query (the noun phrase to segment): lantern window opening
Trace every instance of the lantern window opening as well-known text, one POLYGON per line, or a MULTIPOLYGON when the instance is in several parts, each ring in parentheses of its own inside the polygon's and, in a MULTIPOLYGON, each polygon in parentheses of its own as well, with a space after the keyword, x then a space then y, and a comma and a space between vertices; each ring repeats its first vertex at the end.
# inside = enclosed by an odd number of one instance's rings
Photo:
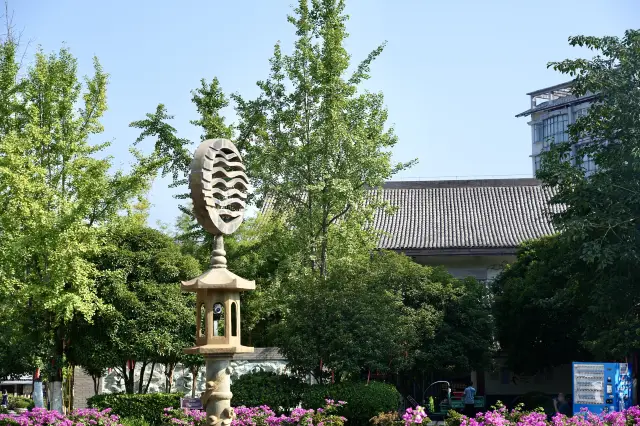
POLYGON ((225 310, 224 303, 220 302, 213 303, 213 315, 214 319, 213 330, 213 337, 225 336, 225 310))
POLYGON ((235 302, 231 302, 231 332, 232 337, 237 337, 238 335, 238 316, 237 307, 235 302))
POLYGON ((198 336, 201 337, 205 337, 207 328, 206 325, 206 310, 205 303, 201 303, 199 306, 198 313, 198 336))

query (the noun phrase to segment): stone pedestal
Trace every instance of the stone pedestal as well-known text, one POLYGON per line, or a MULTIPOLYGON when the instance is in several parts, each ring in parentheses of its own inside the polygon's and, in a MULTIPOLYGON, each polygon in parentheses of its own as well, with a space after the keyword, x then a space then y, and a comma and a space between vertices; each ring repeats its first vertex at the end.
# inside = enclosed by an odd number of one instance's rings
POLYGON ((225 359, 208 357, 206 360, 206 389, 201 398, 203 406, 207 414, 207 426, 218 426, 230 424, 234 417, 233 411, 231 407, 231 402, 232 394, 230 388, 230 379, 229 360, 225 359))

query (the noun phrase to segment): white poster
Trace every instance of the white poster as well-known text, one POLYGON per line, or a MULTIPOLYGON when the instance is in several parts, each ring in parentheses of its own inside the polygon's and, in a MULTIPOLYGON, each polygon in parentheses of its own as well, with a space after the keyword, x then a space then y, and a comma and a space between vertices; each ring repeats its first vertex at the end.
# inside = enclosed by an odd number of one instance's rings
POLYGON ((595 404, 604 404, 605 400, 604 386, 605 376, 605 369, 603 364, 574 364, 574 404, 582 405, 595 404))

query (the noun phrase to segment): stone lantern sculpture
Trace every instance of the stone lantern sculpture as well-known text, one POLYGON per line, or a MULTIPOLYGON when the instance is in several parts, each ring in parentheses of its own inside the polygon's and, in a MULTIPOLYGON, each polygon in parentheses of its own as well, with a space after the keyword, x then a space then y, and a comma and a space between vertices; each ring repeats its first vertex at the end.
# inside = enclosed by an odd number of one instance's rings
POLYGON ((234 416, 231 402, 229 362, 235 354, 253 352, 253 348, 242 346, 240 338, 240 292, 255 289, 255 282, 246 280, 234 274, 227 269, 223 238, 237 230, 243 220, 249 184, 239 151, 231 141, 224 139, 211 139, 201 143, 195 153, 189 177, 189 184, 195 217, 201 226, 214 237, 210 269, 198 277, 182 283, 181 290, 196 293, 196 346, 184 350, 188 354, 203 354, 206 362, 206 389, 201 397, 203 406, 206 410, 208 426, 230 424, 234 416))

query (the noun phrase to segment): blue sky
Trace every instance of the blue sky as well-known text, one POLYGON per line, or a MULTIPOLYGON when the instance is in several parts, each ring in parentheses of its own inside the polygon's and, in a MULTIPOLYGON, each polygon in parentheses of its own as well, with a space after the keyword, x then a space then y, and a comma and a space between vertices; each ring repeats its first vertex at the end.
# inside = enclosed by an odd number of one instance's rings
MULTIPOLYGON (((566 77, 546 68, 546 62, 591 54, 567 45, 569 35, 619 35, 640 23, 640 0, 541 0, 525 2, 502 0, 347 0, 348 32, 347 48, 356 63, 383 41, 389 41, 385 51, 372 68, 372 76, 365 88, 384 92, 390 119, 400 139, 393 156, 402 162, 417 157, 420 163, 399 178, 426 178, 504 176, 531 177, 530 133, 526 118, 516 119, 514 115, 528 108, 529 100, 524 93, 565 81, 566 77)), ((182 2, 163 0, 95 1, 77 0, 11 0, 9 6, 14 12, 14 23, 23 33, 23 40, 31 40, 29 54, 40 44, 45 51, 58 50, 64 41, 78 59, 81 74, 91 73, 91 57, 96 54, 110 76, 109 109, 103 120, 106 131, 99 139, 113 141, 108 153, 115 157, 116 165, 126 168, 131 160, 127 150, 138 134, 127 125, 154 110, 162 102, 175 117, 173 124, 182 136, 198 142, 200 131, 188 122, 196 117, 190 94, 201 78, 218 77, 226 93, 238 92, 247 97, 258 95, 255 82, 266 77, 274 43, 281 41, 286 52, 290 51, 294 37, 292 26, 285 21, 295 0, 186 0, 182 2)), ((173 224, 178 211, 166 178, 157 180, 150 194, 150 224, 173 224)), ((226 116, 233 122, 233 109, 226 116)))

